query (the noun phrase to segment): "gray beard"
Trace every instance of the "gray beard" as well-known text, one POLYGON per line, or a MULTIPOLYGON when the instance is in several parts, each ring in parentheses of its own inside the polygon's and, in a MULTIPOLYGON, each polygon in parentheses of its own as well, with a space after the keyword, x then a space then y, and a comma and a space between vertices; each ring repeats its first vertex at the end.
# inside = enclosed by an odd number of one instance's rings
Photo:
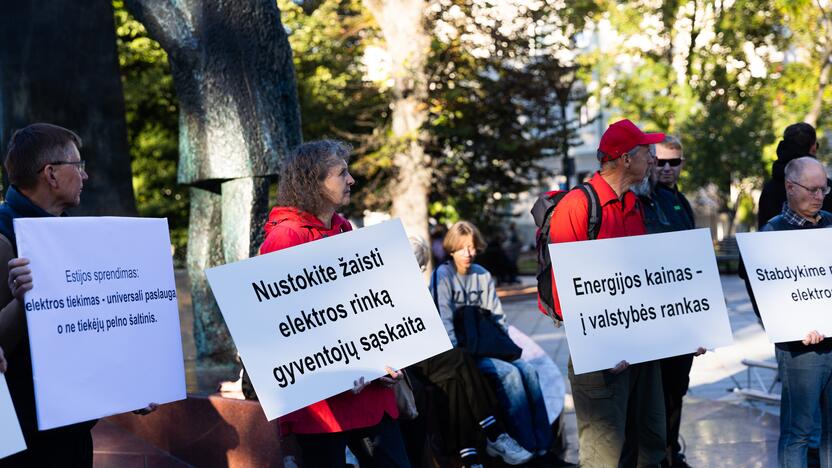
POLYGON ((652 190, 652 184, 650 183, 650 179, 649 174, 640 182, 631 186, 630 189, 632 191, 638 196, 649 196, 652 190))

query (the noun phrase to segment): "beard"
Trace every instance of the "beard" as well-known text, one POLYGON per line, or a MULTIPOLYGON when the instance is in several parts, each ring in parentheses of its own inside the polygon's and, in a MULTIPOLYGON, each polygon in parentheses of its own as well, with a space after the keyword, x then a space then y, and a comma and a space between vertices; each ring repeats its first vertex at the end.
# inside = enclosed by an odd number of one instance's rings
POLYGON ((638 196, 649 196, 652 190, 652 185, 650 176, 646 175, 642 181, 638 183, 631 186, 630 189, 632 191, 638 196))

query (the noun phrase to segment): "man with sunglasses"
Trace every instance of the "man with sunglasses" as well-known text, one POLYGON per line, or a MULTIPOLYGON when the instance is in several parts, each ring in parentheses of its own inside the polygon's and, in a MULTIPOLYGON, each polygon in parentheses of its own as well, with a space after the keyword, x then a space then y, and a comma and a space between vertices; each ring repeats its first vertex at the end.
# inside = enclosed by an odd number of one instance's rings
POLYGON ((684 159, 682 145, 676 137, 667 134, 664 140, 656 145, 656 164, 653 169, 656 182, 654 190, 654 199, 667 218, 669 225, 667 231, 675 231, 691 229, 695 227, 693 212, 690 203, 678 189, 677 184, 681 171, 684 166, 684 159))
MULTIPOLYGON (((690 204, 684 195, 678 189, 677 184, 684 161, 683 149, 680 141, 675 136, 667 135, 663 141, 656 144, 656 163, 653 169, 653 179, 655 183, 651 196, 661 224, 660 228, 646 224, 649 233, 681 231, 695 228, 693 212, 690 204)), ((661 359, 662 383, 664 394, 667 434, 667 458, 662 465, 677 468, 683 468, 688 466, 679 441, 679 435, 683 398, 688 389, 690 372, 694 356, 704 353, 705 349, 701 348, 694 354, 688 354, 661 359)))
MULTIPOLYGON (((778 446, 778 460, 780 466, 807 466, 809 445, 816 436, 818 425, 817 416, 820 415, 820 427, 828 427, 832 418, 832 341, 815 330, 810 330, 802 341, 775 343, 775 354, 782 383, 780 418, 780 434, 778 446)), ((832 227, 832 213, 822 210, 824 198, 830 191, 826 172, 822 164, 812 157, 807 156, 792 160, 784 167, 786 200, 780 214, 770 219, 761 230, 768 231, 827 228, 832 227)), ((831 433, 823 430, 820 439, 820 466, 830 466, 832 447, 831 433)))

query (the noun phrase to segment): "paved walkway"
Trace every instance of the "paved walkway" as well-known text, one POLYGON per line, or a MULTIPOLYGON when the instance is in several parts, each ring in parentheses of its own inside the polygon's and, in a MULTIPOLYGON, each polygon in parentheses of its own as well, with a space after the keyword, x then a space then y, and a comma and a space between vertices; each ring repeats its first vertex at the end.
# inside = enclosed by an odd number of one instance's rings
MULTIPOLYGON (((734 393, 733 388, 746 383, 746 369, 741 363, 742 358, 773 361, 773 345, 769 343, 752 310, 742 282, 735 276, 723 276, 722 283, 735 340, 734 345, 711 352, 696 358, 691 374, 691 385, 684 407, 681 434, 685 444, 688 461, 694 467, 761 467, 776 466, 776 445, 779 432, 777 408, 759 403, 748 403, 734 393)), ((510 323, 531 337, 549 354, 565 376, 569 353, 564 328, 554 328, 552 321, 537 311, 535 297, 526 295, 504 298, 504 307, 510 323)), ((576 460, 577 432, 569 382, 565 378, 567 391, 565 406, 570 445, 569 459, 576 460)), ((763 372, 766 386, 771 382, 774 372, 763 372)))
MULTIPOLYGON (((740 361, 744 358, 773 361, 773 347, 766 338, 752 311, 742 283, 734 276, 724 276, 722 282, 736 344, 696 358, 691 375, 691 388, 686 399, 681 431, 689 463, 695 467, 776 467, 776 444, 779 431, 777 408, 758 403, 748 404, 731 391, 746 379, 746 371, 740 361)), ((111 423, 103 420, 94 430, 96 467, 188 466, 175 458, 111 423)), ((568 346, 563 328, 555 328, 549 319, 537 311, 535 296, 527 294, 504 298, 504 307, 510 323, 529 336, 551 357, 565 377, 568 358, 568 346)), ((188 380, 189 391, 213 389, 216 381, 236 377, 226 369, 202 369, 198 374, 189 365, 188 380)), ((577 461, 577 429, 568 379, 564 379, 567 388, 564 406, 570 450, 567 459, 577 461)), ((195 353, 192 337, 187 332, 183 334, 183 345, 187 361, 194 361, 195 353)), ((182 330, 190 330, 192 317, 182 312, 182 330)), ((769 372, 764 385, 770 383, 773 373, 769 372)), ((188 311, 190 304, 180 304, 181 309, 188 311)), ((525 282, 531 283, 532 278, 525 278, 525 282)))

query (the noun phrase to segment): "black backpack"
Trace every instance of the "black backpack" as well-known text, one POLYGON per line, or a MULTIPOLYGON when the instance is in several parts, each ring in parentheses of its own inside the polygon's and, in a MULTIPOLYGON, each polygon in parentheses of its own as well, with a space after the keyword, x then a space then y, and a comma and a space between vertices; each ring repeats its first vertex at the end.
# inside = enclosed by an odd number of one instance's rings
POLYGON ((588 204, 588 239, 592 240, 596 239, 600 230, 602 213, 602 208, 596 191, 588 182, 569 190, 559 190, 546 192, 539 196, 532 208, 531 213, 538 228, 536 232, 537 270, 537 286, 539 302, 542 312, 549 316, 558 327, 563 319, 557 315, 554 306, 554 300, 552 292, 552 265, 548 248, 549 240, 551 219, 556 205, 572 190, 580 190, 586 196, 588 204))

